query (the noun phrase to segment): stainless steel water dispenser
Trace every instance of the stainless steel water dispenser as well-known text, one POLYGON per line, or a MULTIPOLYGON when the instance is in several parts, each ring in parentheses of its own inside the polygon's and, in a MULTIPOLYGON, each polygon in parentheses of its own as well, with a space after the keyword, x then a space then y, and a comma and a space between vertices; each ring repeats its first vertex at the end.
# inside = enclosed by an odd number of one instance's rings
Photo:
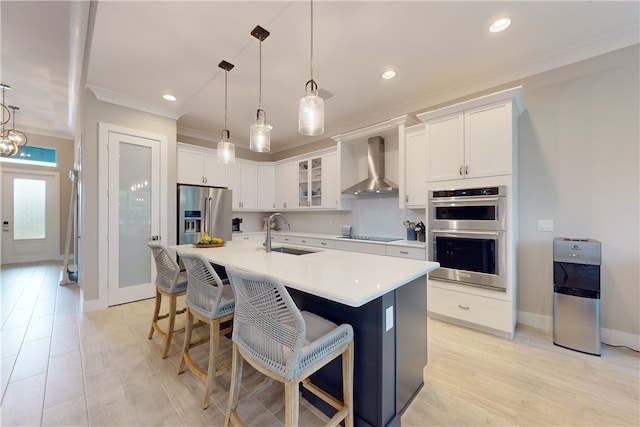
POLYGON ((582 352, 599 356, 601 352, 600 327, 600 286, 601 244, 598 240, 588 239, 555 238, 553 245, 553 272, 554 280, 553 317, 553 342, 557 345, 582 352))

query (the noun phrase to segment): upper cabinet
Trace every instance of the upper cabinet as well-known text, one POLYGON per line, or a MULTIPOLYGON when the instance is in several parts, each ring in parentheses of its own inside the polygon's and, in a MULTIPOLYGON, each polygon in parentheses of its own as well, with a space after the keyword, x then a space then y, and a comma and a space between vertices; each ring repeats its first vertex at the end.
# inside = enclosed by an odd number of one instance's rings
POLYGON ((416 115, 425 124, 426 152, 425 165, 425 182, 453 180, 512 174, 517 154, 517 118, 525 110, 521 86, 447 107, 416 115))
POLYGON ((275 167, 275 177, 276 187, 275 191, 276 205, 276 210, 283 210, 296 208, 298 204, 298 181, 299 177, 298 168, 298 162, 292 161, 285 163, 278 163, 275 167))
POLYGON ((232 191, 232 210, 236 211, 241 210, 257 210, 258 191, 257 188, 257 166, 255 162, 245 161, 237 159, 235 163, 228 165, 228 186, 232 191))
POLYGON ((275 165, 271 163, 258 163, 257 168, 257 206, 258 210, 272 210, 276 208, 276 184, 275 165))
POLYGON ((224 187, 228 186, 227 179, 227 169, 226 165, 218 162, 216 150, 209 149, 192 145, 179 144, 177 148, 177 182, 183 184, 200 185, 224 187))
POLYGON ((322 207, 322 178, 323 180, 322 156, 318 156, 298 161, 298 207, 322 207))
POLYGON ((427 160, 427 141, 425 125, 420 124, 405 128, 404 137, 404 149, 403 153, 404 167, 404 180, 401 180, 400 198, 404 197, 405 208, 421 208, 425 207, 426 199, 426 174, 425 163, 427 160))

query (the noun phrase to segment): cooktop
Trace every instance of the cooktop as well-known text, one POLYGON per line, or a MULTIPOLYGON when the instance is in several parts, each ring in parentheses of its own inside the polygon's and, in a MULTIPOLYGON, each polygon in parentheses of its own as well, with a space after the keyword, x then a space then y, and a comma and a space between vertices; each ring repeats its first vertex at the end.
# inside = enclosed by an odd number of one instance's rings
POLYGON ((363 240, 381 242, 390 242, 399 240, 403 240, 399 238, 388 237, 384 237, 366 236, 357 235, 353 235, 349 236, 340 236, 337 238, 341 238, 353 240, 363 240))

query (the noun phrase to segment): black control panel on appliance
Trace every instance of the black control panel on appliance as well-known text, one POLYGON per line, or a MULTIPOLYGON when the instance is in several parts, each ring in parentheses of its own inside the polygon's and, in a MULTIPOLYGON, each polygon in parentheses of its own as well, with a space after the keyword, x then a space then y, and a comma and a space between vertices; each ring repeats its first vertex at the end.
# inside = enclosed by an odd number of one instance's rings
POLYGON ((457 190, 448 190, 434 191, 432 197, 435 198, 462 197, 475 196, 479 196, 500 195, 499 191, 499 187, 486 187, 484 188, 461 189, 457 190))

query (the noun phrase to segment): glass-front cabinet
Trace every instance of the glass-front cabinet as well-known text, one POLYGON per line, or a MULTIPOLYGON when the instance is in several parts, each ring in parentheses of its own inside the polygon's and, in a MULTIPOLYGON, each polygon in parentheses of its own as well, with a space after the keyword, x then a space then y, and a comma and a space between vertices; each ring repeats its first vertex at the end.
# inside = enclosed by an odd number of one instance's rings
POLYGON ((298 161, 298 207, 322 207, 322 178, 323 173, 322 164, 322 156, 311 158, 298 161))

